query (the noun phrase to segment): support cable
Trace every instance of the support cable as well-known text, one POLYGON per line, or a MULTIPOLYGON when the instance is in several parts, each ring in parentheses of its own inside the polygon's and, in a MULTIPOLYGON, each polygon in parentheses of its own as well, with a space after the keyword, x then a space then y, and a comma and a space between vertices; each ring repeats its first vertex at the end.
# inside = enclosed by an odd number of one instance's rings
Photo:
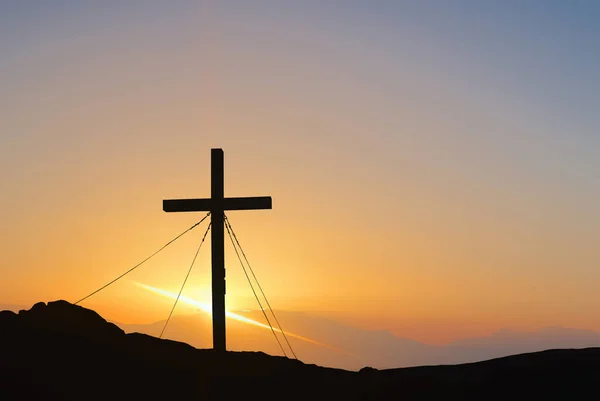
POLYGON ((74 303, 76 305, 80 303, 95 294, 99 292, 120 279, 131 272, 136 269, 144 263, 163 250, 168 246, 193 229, 204 221, 210 214, 210 212, 199 221, 186 230, 171 240, 155 252, 142 261, 113 280, 74 303))
POLYGON ((193 259, 184 280, 176 299, 161 332, 159 338, 162 338, 165 330, 169 322, 184 288, 193 267, 199 252, 211 227, 211 223, 210 222, 197 249, 193 259))
POLYGON ((238 251, 231 232, 230 228, 225 215, 225 225, 236 254, 252 291, 267 322, 279 346, 285 357, 287 357, 287 354, 274 330, 272 325, 267 315, 257 294, 252 283, 244 265, 241 257, 238 251))
POLYGON ((278 326, 289 348, 295 359, 298 359, 287 337, 272 308, 252 268, 245 253, 242 248, 238 239, 231 225, 227 216, 225 214, 225 219, 226 225, 230 228, 234 238, 236 242, 239 247, 251 273, 255 280, 259 288, 259 289, 263 296, 270 311, 274 318, 274 319, 278 326))

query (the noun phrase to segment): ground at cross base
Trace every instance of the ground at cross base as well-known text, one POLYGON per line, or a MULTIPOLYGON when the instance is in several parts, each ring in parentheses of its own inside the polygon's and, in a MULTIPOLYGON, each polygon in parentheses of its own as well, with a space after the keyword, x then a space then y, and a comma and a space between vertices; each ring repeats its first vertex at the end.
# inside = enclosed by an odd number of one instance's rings
POLYGON ((22 310, 18 314, 8 311, 0 311, 0 400, 165 400, 169 399, 196 400, 246 399, 269 400, 495 400, 571 400, 600 399, 600 348, 569 350, 554 350, 513 356, 468 364, 380 370, 365 368, 360 373, 309 365, 298 361, 257 352, 229 352, 220 354, 210 350, 196 349, 186 344, 135 333, 127 334, 91 310, 62 301, 35 304, 29 311, 22 310))

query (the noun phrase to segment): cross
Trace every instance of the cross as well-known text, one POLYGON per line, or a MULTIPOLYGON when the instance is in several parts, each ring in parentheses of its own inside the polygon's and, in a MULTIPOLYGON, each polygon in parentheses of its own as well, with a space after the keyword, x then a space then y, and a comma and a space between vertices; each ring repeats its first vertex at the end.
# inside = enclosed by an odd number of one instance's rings
POLYGON ((211 198, 199 199, 183 199, 163 200, 163 211, 168 212, 181 212, 210 211, 211 219, 211 255, 212 267, 211 271, 212 285, 212 317, 213 339, 213 349, 220 351, 226 351, 225 303, 226 285, 225 277, 224 248, 225 237, 224 226, 224 210, 235 210, 272 209, 272 197, 246 197, 224 198, 224 154, 222 149, 211 149, 211 198))

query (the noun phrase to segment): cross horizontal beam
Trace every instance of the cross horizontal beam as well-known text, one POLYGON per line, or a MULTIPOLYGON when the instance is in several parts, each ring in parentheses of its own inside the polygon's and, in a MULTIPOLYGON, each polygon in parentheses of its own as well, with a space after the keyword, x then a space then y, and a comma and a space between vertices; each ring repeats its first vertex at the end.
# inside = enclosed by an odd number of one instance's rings
POLYGON ((205 211, 210 211, 216 208, 223 210, 257 210, 272 209, 272 198, 268 196, 263 197, 246 197, 224 198, 222 205, 215 205, 212 199, 208 198, 198 199, 181 199, 163 200, 163 211, 168 212, 182 212, 205 211))

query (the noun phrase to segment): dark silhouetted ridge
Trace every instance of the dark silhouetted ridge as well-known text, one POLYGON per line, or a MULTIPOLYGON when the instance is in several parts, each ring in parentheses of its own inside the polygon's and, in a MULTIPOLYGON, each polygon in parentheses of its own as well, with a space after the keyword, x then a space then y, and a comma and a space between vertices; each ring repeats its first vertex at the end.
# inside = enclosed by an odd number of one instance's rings
POLYGON ((296 399, 311 400, 425 400, 448 399, 475 400, 579 400, 600 398, 597 381, 600 376, 600 349, 556 350, 514 356, 469 364, 381 370, 366 367, 359 372, 325 368, 282 357, 270 356, 260 352, 230 352, 222 353, 194 348, 186 344, 135 333, 127 334, 91 310, 62 301, 35 304, 30 310, 0 312, 0 400, 92 400, 240 399, 283 400, 296 399))

